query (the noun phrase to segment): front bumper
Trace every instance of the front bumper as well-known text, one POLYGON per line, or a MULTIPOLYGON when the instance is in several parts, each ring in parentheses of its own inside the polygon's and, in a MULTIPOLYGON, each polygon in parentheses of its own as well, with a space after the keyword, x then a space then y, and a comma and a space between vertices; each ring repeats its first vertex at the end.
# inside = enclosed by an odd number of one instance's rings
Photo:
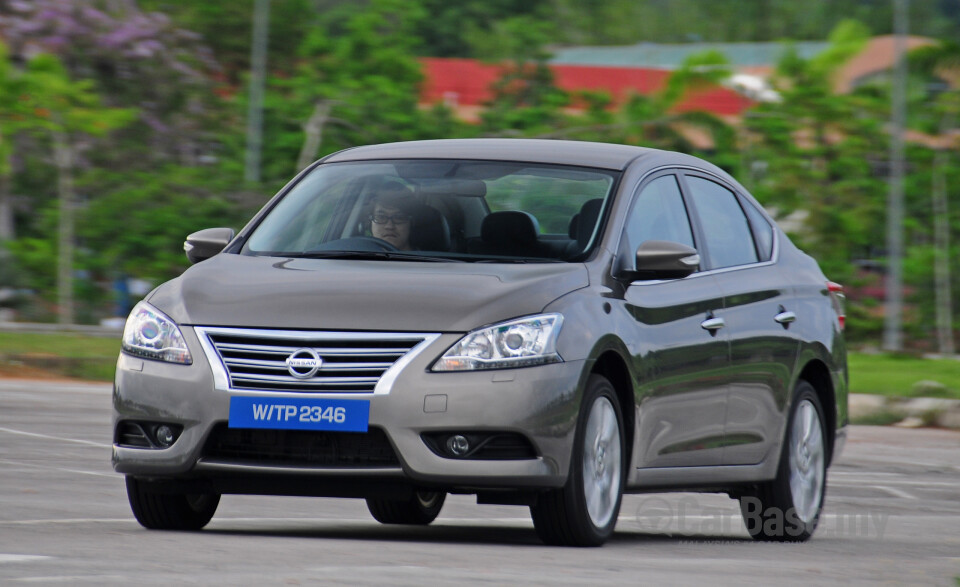
POLYGON ((180 327, 193 354, 194 364, 187 366, 144 360, 122 354, 118 360, 114 391, 114 428, 122 421, 163 422, 183 426, 183 433, 169 449, 134 448, 113 444, 113 462, 116 472, 157 479, 218 481, 248 478, 268 481, 260 484, 271 488, 270 493, 284 493, 284 480, 290 480, 289 494, 303 494, 295 486, 308 476, 333 486, 339 480, 382 478, 451 489, 515 489, 560 487, 565 483, 570 464, 585 363, 577 361, 510 370, 452 373, 429 373, 431 362, 459 339, 459 335, 440 335, 397 373, 386 393, 308 393, 240 391, 216 389, 214 372, 201 349, 195 329, 180 327), (337 467, 254 464, 207 458, 201 453, 213 427, 228 420, 230 398, 236 395, 272 397, 320 397, 332 399, 362 399, 370 401, 369 426, 383 429, 399 460, 399 467, 337 467), (521 433, 533 445, 537 458, 506 460, 455 459, 439 456, 426 445, 421 434, 440 431, 473 432, 491 431, 521 433))

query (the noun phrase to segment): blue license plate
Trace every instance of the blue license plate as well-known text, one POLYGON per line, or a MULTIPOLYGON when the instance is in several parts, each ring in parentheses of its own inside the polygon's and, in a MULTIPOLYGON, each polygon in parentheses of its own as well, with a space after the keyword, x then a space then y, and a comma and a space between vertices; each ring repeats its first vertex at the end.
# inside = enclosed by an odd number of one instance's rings
POLYGON ((346 400, 302 398, 231 397, 228 427, 234 428, 288 429, 305 430, 322 430, 356 432, 366 432, 368 428, 369 414, 369 400, 346 400))

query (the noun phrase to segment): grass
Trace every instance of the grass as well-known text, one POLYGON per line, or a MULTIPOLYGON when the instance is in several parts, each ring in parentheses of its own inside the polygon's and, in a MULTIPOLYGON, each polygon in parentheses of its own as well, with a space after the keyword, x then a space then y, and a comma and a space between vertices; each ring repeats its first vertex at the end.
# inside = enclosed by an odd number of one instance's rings
POLYGON ((953 359, 928 359, 899 355, 850 353, 848 357, 850 376, 850 392, 900 397, 934 397, 954 399, 960 399, 960 361, 953 359))
POLYGON ((114 337, 96 337, 73 333, 41 334, 10 332, 0 332, 0 354, 8 355, 36 354, 75 358, 103 357, 110 356, 115 359, 120 350, 120 332, 114 337))
POLYGON ((73 333, 42 334, 11 332, 0 332, 0 374, 32 376, 40 372, 50 375, 55 375, 95 381, 112 381, 117 356, 120 350, 120 337, 118 332, 117 337, 96 337, 73 333))
MULTIPOLYGON (((0 365, 6 365, 5 372, 22 365, 28 368, 39 369, 59 375, 91 380, 112 381, 116 358, 120 349, 119 332, 116 337, 96 337, 73 333, 49 334, 34 334, 10 332, 0 332, 0 365)), ((960 361, 949 359, 926 359, 899 355, 850 353, 849 360, 851 392, 900 397, 936 397, 960 399, 960 361)))

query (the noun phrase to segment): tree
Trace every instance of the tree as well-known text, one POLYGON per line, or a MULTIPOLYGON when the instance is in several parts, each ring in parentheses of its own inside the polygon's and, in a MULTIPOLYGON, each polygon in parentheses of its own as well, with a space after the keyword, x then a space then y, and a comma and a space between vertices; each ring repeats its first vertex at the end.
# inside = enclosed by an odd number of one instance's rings
POLYGON ((702 111, 681 111, 683 100, 693 93, 707 87, 716 87, 731 76, 730 64, 724 55, 715 51, 707 51, 690 57, 668 78, 664 89, 648 97, 634 96, 623 109, 623 117, 631 134, 638 133, 639 144, 691 153, 697 151, 684 134, 682 128, 691 126, 699 129, 712 138, 716 155, 720 156, 734 149, 735 135, 731 127, 716 116, 702 111))
MULTIPOLYGON (((847 95, 833 95, 829 82, 832 69, 855 51, 868 32, 862 27, 852 24, 837 29, 833 47, 815 60, 805 60, 789 54, 779 65, 776 83, 783 101, 756 107, 745 116, 749 140, 744 155, 748 168, 758 171, 749 183, 754 194, 783 219, 800 210, 806 215, 795 235, 797 242, 817 258, 827 275, 852 287, 848 338, 863 340, 880 335, 882 313, 868 311, 880 307, 881 300, 866 293, 866 286, 883 288, 882 275, 872 269, 882 268, 886 253, 884 245, 886 177, 889 172, 888 129, 890 83, 886 79, 863 85, 847 95), (856 272, 858 266, 870 271, 856 272)), ((930 74, 949 61, 930 60, 924 72, 921 53, 941 54, 941 48, 920 50, 910 58, 915 74, 907 91, 911 99, 909 124, 922 141, 907 144, 905 188, 905 249, 904 276, 911 305, 905 323, 916 347, 922 345, 936 329, 941 350, 949 353, 952 305, 950 259, 956 259, 956 248, 949 245, 949 233, 957 228, 957 219, 949 214, 946 195, 960 188, 960 175, 951 164, 958 146, 948 141, 953 123, 943 124, 960 111, 958 92, 943 84, 929 86, 930 74), (928 133, 925 139, 917 131, 928 133)))
POLYGON ((44 133, 50 141, 54 163, 57 170, 57 190, 59 203, 58 256, 57 280, 59 319, 62 324, 71 324, 75 321, 73 297, 73 268, 75 196, 74 179, 77 153, 85 136, 101 136, 128 123, 134 116, 134 111, 103 107, 89 80, 73 81, 56 57, 42 54, 35 57, 28 63, 22 100, 35 115, 31 131, 44 133))
MULTIPOLYGON (((852 277, 851 262, 855 257, 870 257, 878 247, 876 234, 884 234, 883 200, 876 195, 885 193, 883 178, 879 176, 887 164, 886 141, 881 121, 885 118, 885 103, 881 94, 870 88, 848 95, 835 95, 830 84, 831 67, 838 67, 843 61, 816 60, 808 61, 789 51, 778 65, 775 82, 781 97, 781 102, 760 105, 747 114, 745 124, 748 135, 748 168, 766 170, 751 186, 758 199, 784 217, 799 209, 806 213, 803 230, 795 236, 820 262, 826 273, 837 281, 852 277)), ((833 37, 837 55, 846 54, 837 47, 855 45, 855 36, 867 34, 854 26, 845 26, 833 37)))
MULTIPOLYGON (((691 56, 678 70, 672 73, 661 90, 649 95, 632 94, 617 110, 610 110, 611 97, 602 93, 582 92, 549 101, 542 100, 540 108, 551 107, 545 112, 552 113, 552 117, 541 114, 537 127, 527 133, 544 138, 560 138, 632 144, 691 153, 699 151, 685 133, 692 128, 707 135, 713 141, 712 158, 722 166, 732 166, 736 144, 736 136, 732 127, 718 117, 708 112, 681 109, 683 102, 691 93, 706 87, 715 87, 730 75, 727 59, 714 51, 691 56), (586 107, 582 115, 561 115, 560 109, 572 100, 586 107)), ((490 121, 504 128, 517 128, 509 125, 510 117, 516 118, 526 113, 516 101, 500 106, 508 115, 490 121)), ((548 92, 541 90, 542 95, 551 96, 548 92)))
POLYGON ((501 77, 491 86, 494 96, 481 116, 483 133, 490 135, 536 135, 548 132, 563 124, 562 108, 570 104, 570 96, 554 84, 553 74, 547 63, 550 55, 543 47, 549 39, 547 27, 537 20, 524 16, 520 16, 498 23, 496 33, 487 38, 485 53, 488 58, 502 65, 501 77))
MULTIPOLYGON (((242 77, 250 68, 250 31, 254 2, 249 0, 207 0, 200 2, 185 2, 177 0, 138 0, 137 4, 144 13, 157 13, 168 15, 178 28, 201 42, 214 55, 228 84, 234 87, 240 87, 242 77)), ((269 22, 269 55, 267 60, 274 72, 290 74, 296 64, 290 57, 297 54, 298 48, 307 34, 315 24, 317 16, 341 4, 346 4, 346 0, 284 0, 271 3, 269 22)))
POLYGON ((170 165, 151 171, 120 174, 104 169, 95 170, 87 174, 97 176, 88 180, 105 187, 105 194, 90 201, 78 215, 77 237, 83 245, 77 256, 77 266, 97 277, 133 276, 153 281, 170 279, 181 273, 188 263, 181 247, 185 236, 195 231, 216 226, 229 226, 240 228, 263 202, 259 201, 247 203, 233 197, 224 197, 232 188, 229 177, 211 178, 207 168, 170 165))
POLYGON ((935 320, 939 353, 951 356, 955 351, 953 332, 953 295, 951 263, 951 243, 950 209, 948 195, 950 183, 956 186, 956 182, 948 182, 948 173, 952 169, 951 162, 956 160, 955 152, 960 145, 949 138, 960 123, 960 90, 955 88, 960 79, 956 72, 960 66, 960 45, 953 42, 917 49, 910 56, 912 70, 916 71, 926 80, 941 78, 953 79, 954 88, 945 90, 934 96, 931 105, 925 92, 923 99, 927 102, 921 110, 929 116, 926 129, 939 137, 940 141, 932 162, 931 194, 934 231, 933 257, 935 320))
POLYGON ((419 0, 422 8, 431 18, 417 20, 413 35, 420 40, 416 48, 420 55, 440 57, 464 57, 491 60, 502 60, 506 52, 511 58, 514 53, 509 47, 518 40, 511 33, 518 29, 517 23, 526 23, 551 32, 550 39, 554 38, 551 12, 553 8, 551 0, 461 0, 454 2, 443 0, 419 0))
MULTIPOLYGON (((557 29, 556 42, 584 45, 623 45, 646 42, 669 43, 708 42, 767 42, 787 39, 821 41, 841 20, 852 19, 864 22, 872 35, 890 34, 891 30, 891 8, 889 0, 806 0, 802 2, 779 0, 739 0, 735 2, 711 0, 553 0, 546 16, 557 29)), ((910 22, 915 34, 947 38, 956 37, 960 19, 960 10, 952 0, 941 1, 915 1, 910 4, 910 22)))
MULTIPOLYGON (((12 163, 13 145, 13 136, 24 116, 20 107, 20 80, 9 60, 6 46, 0 42, 0 244, 13 239, 15 235, 11 190, 13 169, 12 163)), ((6 249, 1 249, 0 255, 6 254, 6 249)))
POLYGON ((142 11, 134 0, 33 0, 29 2, 10 2, 0 7, 0 35, 9 45, 14 58, 25 62, 37 50, 57 56, 72 79, 91 80, 105 105, 138 109, 138 119, 126 129, 128 141, 123 149, 111 150, 105 154, 115 158, 113 164, 139 168, 160 161, 177 160, 193 165, 209 140, 215 110, 209 106, 216 96, 211 92, 212 76, 220 68, 196 34, 174 26, 169 17, 160 13, 142 11))
POLYGON ((416 5, 396 0, 374 0, 362 10, 350 7, 330 15, 307 35, 299 49, 295 68, 290 76, 274 76, 269 79, 265 104, 265 144, 271 147, 264 153, 263 172, 265 179, 276 181, 288 178, 295 165, 298 170, 321 155, 353 145, 423 138, 420 122, 423 116, 418 109, 419 85, 422 79, 420 67, 412 53, 415 40, 411 32, 417 21, 426 16, 416 5))

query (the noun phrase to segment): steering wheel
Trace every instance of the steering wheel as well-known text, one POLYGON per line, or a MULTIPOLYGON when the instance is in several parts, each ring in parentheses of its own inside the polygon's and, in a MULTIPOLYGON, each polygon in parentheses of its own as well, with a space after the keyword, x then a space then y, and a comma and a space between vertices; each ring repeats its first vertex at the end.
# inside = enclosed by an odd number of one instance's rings
POLYGON ((310 252, 334 251, 386 252, 397 252, 400 250, 387 241, 371 236, 356 236, 331 241, 321 244, 311 249, 310 252))

